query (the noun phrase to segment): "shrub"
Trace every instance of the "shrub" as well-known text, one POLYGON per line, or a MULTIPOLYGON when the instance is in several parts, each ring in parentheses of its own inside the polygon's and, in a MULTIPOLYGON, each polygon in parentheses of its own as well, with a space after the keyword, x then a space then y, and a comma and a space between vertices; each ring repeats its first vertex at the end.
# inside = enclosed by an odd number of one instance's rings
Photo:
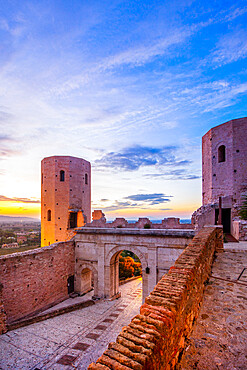
POLYGON ((241 198, 243 199, 242 203, 240 207, 239 214, 240 218, 244 220, 247 220, 247 195, 245 195, 241 198))

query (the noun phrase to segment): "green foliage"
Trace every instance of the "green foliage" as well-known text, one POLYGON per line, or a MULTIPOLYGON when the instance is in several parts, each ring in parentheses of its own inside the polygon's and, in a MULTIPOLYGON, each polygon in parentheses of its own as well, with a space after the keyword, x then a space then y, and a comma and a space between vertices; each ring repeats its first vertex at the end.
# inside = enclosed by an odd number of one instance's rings
MULTIPOLYGON (((121 279, 125 279, 130 278, 134 276, 141 276, 142 273, 141 264, 140 262, 136 262, 132 257, 128 256, 124 257, 121 255, 120 254, 119 261, 119 278, 121 279)), ((132 253, 128 251, 123 251, 126 253, 127 252, 132 253)))
POLYGON ((0 229, 0 249, 3 244, 13 243, 11 242, 16 242, 16 235, 12 230, 8 230, 0 229))
POLYGON ((247 195, 245 195, 241 198, 243 199, 242 202, 241 207, 240 205, 239 215, 241 219, 246 220, 247 220, 247 195))
POLYGON ((147 223, 144 225, 144 229, 150 229, 151 227, 151 225, 147 223))

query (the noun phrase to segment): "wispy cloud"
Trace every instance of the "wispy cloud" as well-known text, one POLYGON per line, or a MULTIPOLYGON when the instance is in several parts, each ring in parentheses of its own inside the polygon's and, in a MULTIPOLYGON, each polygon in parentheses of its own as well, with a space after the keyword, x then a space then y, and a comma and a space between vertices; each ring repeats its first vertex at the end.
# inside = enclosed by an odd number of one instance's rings
POLYGON ((220 39, 216 46, 216 47, 211 56, 212 62, 215 66, 215 68, 220 67, 223 65, 238 61, 238 60, 243 59, 247 57, 247 43, 246 30, 239 30, 234 32, 229 33, 220 39))
POLYGON ((161 205, 167 203, 171 201, 172 195, 166 195, 163 193, 157 193, 143 194, 139 193, 137 194, 130 195, 126 197, 125 197, 121 200, 116 200, 110 204, 102 207, 104 212, 111 211, 115 211, 119 210, 126 209, 136 208, 144 210, 149 209, 153 206, 161 205))
POLYGON ((105 154, 102 158, 95 161, 96 170, 102 168, 100 167, 110 168, 118 170, 120 169, 129 171, 133 171, 137 170, 141 167, 150 166, 165 166, 163 165, 175 166, 186 165, 191 162, 187 160, 180 160, 176 158, 175 154, 178 148, 175 146, 153 147, 148 147, 137 145, 122 149, 122 151, 118 152, 112 152, 105 154))
POLYGON ((1 148, 0 151, 0 160, 5 159, 11 156, 20 155, 20 151, 8 148, 1 148))
POLYGON ((174 170, 168 171, 164 173, 153 173, 145 174, 144 177, 151 179, 160 179, 177 181, 178 180, 193 180, 201 178, 201 176, 196 174, 190 173, 190 170, 184 169, 177 169, 179 170, 174 170))
POLYGON ((16 141, 16 139, 8 135, 4 135, 0 134, 0 142, 12 142, 16 141))
POLYGON ((12 202, 29 203, 33 203, 33 204, 37 203, 41 203, 42 202, 38 199, 25 198, 13 197, 14 198, 7 197, 3 195, 0 195, 0 201, 5 202, 5 201, 8 202, 12 202))
POLYGON ((144 202, 148 204, 152 205, 169 202, 171 197, 173 196, 169 195, 168 196, 163 193, 154 193, 150 194, 139 194, 131 195, 124 198, 133 201, 140 202, 144 202))

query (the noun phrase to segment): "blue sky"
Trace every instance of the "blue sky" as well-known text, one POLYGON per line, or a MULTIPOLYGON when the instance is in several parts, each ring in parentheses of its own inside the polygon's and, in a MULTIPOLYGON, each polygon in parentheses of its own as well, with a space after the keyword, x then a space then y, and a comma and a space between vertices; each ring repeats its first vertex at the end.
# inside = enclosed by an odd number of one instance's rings
POLYGON ((247 1, 122 1, 6 1, 0 2, 0 214, 38 214, 40 191, 40 162, 44 157, 52 155, 70 155, 84 158, 92 162, 92 209, 104 209, 108 218, 125 216, 129 218, 143 217, 160 218, 171 216, 186 218, 201 204, 201 138, 210 128, 234 118, 246 116, 247 68, 247 1), (6 208, 11 206, 12 201, 14 208, 12 213, 6 208))

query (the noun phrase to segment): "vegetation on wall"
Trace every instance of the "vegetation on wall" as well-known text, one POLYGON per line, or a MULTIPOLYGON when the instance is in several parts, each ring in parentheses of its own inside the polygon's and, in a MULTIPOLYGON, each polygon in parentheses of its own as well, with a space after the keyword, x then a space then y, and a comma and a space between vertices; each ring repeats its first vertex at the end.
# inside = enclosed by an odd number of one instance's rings
POLYGON ((240 219, 247 220, 247 195, 245 195, 241 198, 243 199, 241 206, 240 205, 239 216, 242 218, 240 219))
POLYGON ((134 276, 141 276, 142 274, 141 263, 138 257, 133 253, 129 251, 123 251, 120 256, 119 259, 119 278, 121 279, 125 279, 130 278, 134 276))

